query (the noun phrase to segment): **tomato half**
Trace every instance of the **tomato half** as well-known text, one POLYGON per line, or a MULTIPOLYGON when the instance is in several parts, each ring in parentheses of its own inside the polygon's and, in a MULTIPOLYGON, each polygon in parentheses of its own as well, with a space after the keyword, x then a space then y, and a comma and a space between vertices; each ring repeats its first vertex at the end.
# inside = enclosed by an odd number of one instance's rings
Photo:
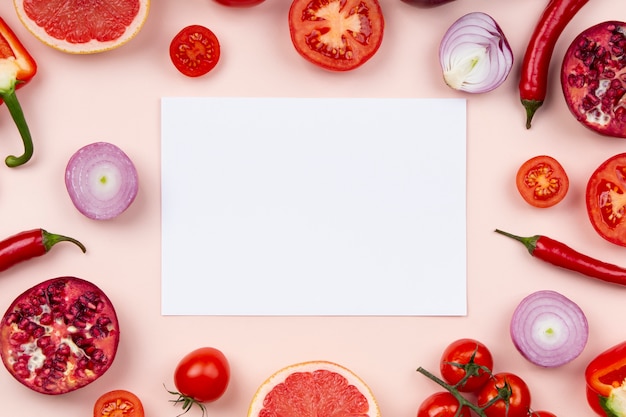
POLYGON ((257 5, 264 2, 266 0, 214 0, 221 4, 228 6, 235 7, 249 7, 257 5))
POLYGON ((588 216, 594 228, 598 234, 609 242, 622 246, 626 246, 626 216, 624 216, 626 208, 626 152, 609 158, 599 166, 591 176, 586 187, 586 203, 588 216))
POLYGON ((220 56, 220 46, 217 36, 209 29, 200 25, 191 25, 182 29, 171 41, 169 51, 170 58, 175 67, 183 74, 190 77, 197 77, 205 74, 212 70, 218 63, 220 56))
POLYGON ((458 390, 464 392, 476 392, 487 382, 493 369, 493 358, 491 353, 487 347, 482 343, 474 339, 464 338, 455 341, 448 345, 441 356, 440 365, 440 371, 443 379, 451 385, 455 385, 458 390))
POLYGON ((289 11, 289 26, 292 43, 299 54, 307 60, 325 69, 337 71, 345 71, 354 69, 362 65, 376 53, 382 43, 384 28, 384 20, 381 8, 377 0, 294 0, 289 11))
POLYGON ((567 193, 569 188, 569 180, 565 170, 559 162, 552 157, 545 155, 540 155, 532 158, 525 162, 519 169, 516 176, 516 185, 519 192, 525 201, 534 207, 545 208, 553 206, 563 200, 567 193))
POLYGON ((449 391, 444 391, 435 393, 425 399, 420 406, 417 413, 417 417, 470 417, 470 409, 464 405, 458 415, 457 413, 459 406, 459 402, 449 391))
POLYGON ((177 366, 174 373, 174 383, 180 394, 201 403, 214 401, 220 398, 225 392, 228 386, 230 378, 230 368, 228 360, 220 350, 210 347, 205 347, 194 350, 182 358, 177 366))
POLYGON ((131 392, 124 390, 113 390, 102 395, 95 401, 93 413, 94 417, 144 417, 144 409, 142 403, 138 397, 131 392))
POLYGON ((512 373, 502 372, 493 375, 478 393, 477 398, 477 405, 484 409, 486 417, 528 417, 531 401, 531 393, 526 383, 518 376, 512 373), (485 407, 491 400, 498 397, 500 394, 500 398, 487 407, 485 407))

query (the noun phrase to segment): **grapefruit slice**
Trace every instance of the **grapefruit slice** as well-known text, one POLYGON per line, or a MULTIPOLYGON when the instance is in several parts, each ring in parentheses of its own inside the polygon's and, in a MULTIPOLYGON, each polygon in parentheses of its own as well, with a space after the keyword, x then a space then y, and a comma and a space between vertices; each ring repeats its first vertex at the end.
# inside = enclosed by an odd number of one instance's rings
POLYGON ((272 416, 295 417, 380 417, 380 412, 376 401, 370 389, 356 374, 344 367, 335 363, 324 361, 309 361, 288 366, 276 372, 261 384, 253 398, 248 411, 248 417, 267 417, 272 416))
POLYGON ((151 0, 14 0, 14 5, 18 16, 24 26, 37 38, 45 44, 60 51, 76 54, 86 54, 102 52, 114 49, 126 43, 136 36, 146 20, 151 0))

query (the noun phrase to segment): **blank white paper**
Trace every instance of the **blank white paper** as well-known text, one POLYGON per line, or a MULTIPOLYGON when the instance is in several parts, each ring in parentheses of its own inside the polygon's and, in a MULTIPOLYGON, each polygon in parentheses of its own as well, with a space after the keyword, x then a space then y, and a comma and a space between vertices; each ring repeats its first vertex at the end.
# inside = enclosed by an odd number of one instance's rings
POLYGON ((394 315, 466 315, 466 101, 458 99, 268 98, 206 98, 170 97, 162 99, 161 163, 162 168, 162 315, 394 315))

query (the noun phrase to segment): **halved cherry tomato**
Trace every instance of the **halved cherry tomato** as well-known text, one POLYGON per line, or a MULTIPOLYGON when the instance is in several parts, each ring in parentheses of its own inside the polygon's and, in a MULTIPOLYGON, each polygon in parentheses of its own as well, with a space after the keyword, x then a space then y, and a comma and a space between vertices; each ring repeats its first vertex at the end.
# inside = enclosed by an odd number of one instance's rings
POLYGON ((491 353, 487 347, 482 343, 473 339, 466 338, 456 340, 447 346, 442 355, 440 362, 440 371, 444 380, 450 384, 455 386, 459 391, 466 392, 476 392, 487 382, 493 369, 493 358, 491 353))
POLYGON ((449 391, 443 391, 432 394, 423 401, 418 410, 417 417, 470 417, 471 413, 469 408, 464 405, 458 415, 457 413, 459 406, 459 402, 449 391))
POLYGON ((235 7, 249 7, 257 5, 264 2, 266 0, 214 0, 221 4, 228 6, 235 7))
POLYGON ((170 44, 169 53, 172 62, 177 69, 183 74, 190 77, 197 77, 205 74, 212 70, 218 63, 220 56, 220 44, 215 34, 209 29, 200 25, 191 25, 182 29, 172 40, 170 44))
POLYGON ((97 399, 94 405, 93 417, 144 417, 144 409, 142 403, 138 397, 131 392, 124 390, 114 390, 104 394, 97 399))
POLYGON ((553 206, 562 201, 568 192, 569 184, 569 179, 562 165, 555 158, 545 155, 540 155, 532 158, 527 161, 519 168, 516 178, 516 184, 519 192, 525 201, 531 205, 540 208, 545 208, 553 206))
POLYGON ((591 176, 586 187, 586 200, 587 212, 592 225, 598 234, 609 242, 622 246, 626 246, 626 217, 623 213, 626 209, 626 152, 609 158, 599 166, 591 176))
POLYGON ((493 375, 478 393, 477 398, 477 406, 484 408, 484 412, 487 417, 528 417, 531 401, 531 393, 526 383, 518 376, 512 373, 502 372, 493 375), (490 402, 499 396, 501 398, 496 400, 491 405, 487 406, 490 402))
POLYGON ((289 10, 289 26, 292 42, 298 53, 307 60, 325 69, 337 71, 345 71, 354 69, 362 65, 376 53, 382 43, 384 28, 384 20, 381 8, 377 0, 294 0, 289 10))

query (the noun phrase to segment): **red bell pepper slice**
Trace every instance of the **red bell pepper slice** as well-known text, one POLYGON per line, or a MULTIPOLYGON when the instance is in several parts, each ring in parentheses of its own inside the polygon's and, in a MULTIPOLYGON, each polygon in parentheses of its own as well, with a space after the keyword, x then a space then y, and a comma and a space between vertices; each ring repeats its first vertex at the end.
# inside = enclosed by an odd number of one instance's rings
POLYGON ((22 44, 11 29, 1 17, 0 20, 0 97, 7 107, 21 136, 24 146, 24 153, 20 156, 9 155, 5 160, 6 165, 10 167, 17 167, 29 161, 33 154, 33 144, 30 132, 24 116, 23 111, 15 93, 16 89, 25 85, 37 73, 37 66, 35 61, 22 44))
POLYGON ((626 341, 609 348, 600 354, 589 363, 585 371, 587 401, 591 407, 599 416, 614 417, 626 416, 626 341))

